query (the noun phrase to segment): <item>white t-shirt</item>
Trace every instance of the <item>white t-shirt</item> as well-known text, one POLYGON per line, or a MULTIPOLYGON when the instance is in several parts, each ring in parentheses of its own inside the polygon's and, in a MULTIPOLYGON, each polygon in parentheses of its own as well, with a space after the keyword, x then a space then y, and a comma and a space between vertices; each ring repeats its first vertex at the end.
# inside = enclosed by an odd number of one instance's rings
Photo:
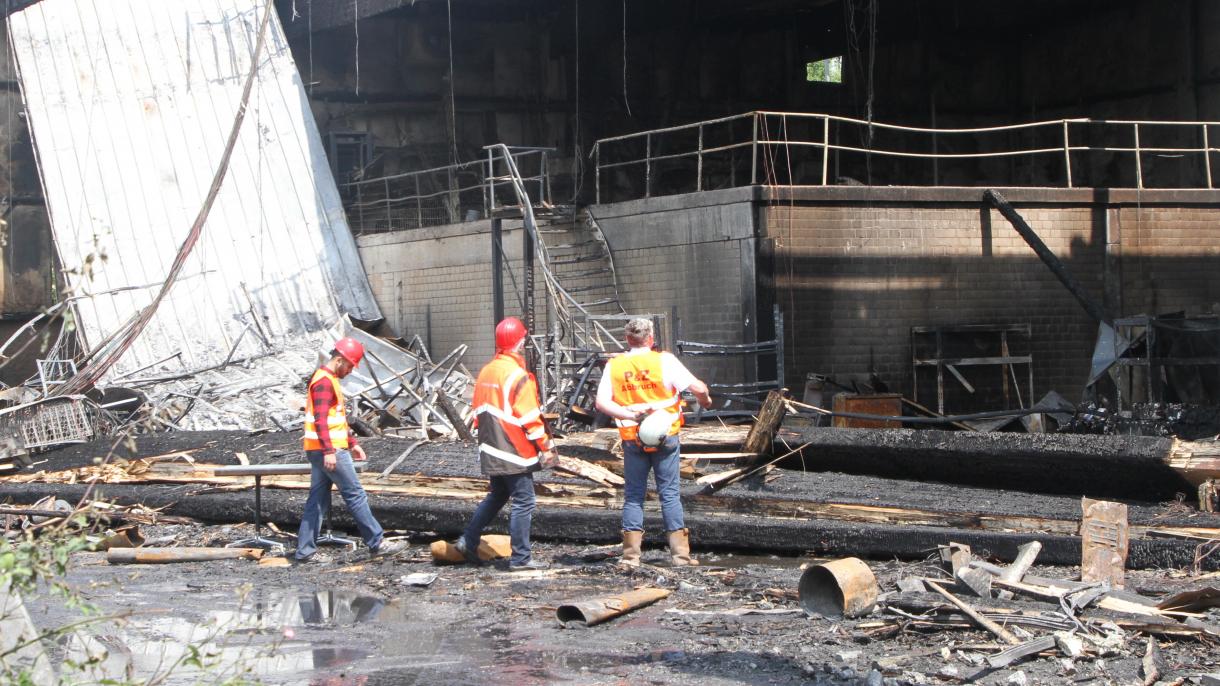
MULTIPOLYGON (((685 391, 696 381, 696 377, 672 354, 668 352, 661 352, 662 382, 668 390, 678 393, 685 391)), ((613 400, 613 386, 610 379, 610 365, 606 364, 598 387, 597 399, 602 404, 613 400)), ((625 355, 636 355, 650 352, 649 347, 631 348, 625 355)))

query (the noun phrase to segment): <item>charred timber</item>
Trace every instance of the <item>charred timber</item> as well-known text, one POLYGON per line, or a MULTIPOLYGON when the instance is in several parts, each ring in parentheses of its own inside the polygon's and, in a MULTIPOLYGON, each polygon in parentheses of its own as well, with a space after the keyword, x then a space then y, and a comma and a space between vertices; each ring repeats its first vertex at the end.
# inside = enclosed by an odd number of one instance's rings
POLYGON ((1153 437, 963 432, 901 429, 846 429, 819 427, 805 430, 802 435, 804 462, 812 470, 884 476, 891 478, 921 480, 1042 493, 1137 499, 1149 502, 1171 500, 1179 493, 1193 494, 1197 488, 1172 463, 1179 446, 1173 439, 1153 437))
MULTIPOLYGON (((934 547, 952 541, 970 545, 976 555, 1008 561, 1016 560, 1020 546, 1037 539, 1043 546, 1038 562, 1062 565, 1078 565, 1081 558, 1080 538, 1072 535, 984 530, 936 526, 914 526, 795 517, 781 518, 706 511, 688 513, 687 522, 699 547, 797 554, 844 555, 883 559, 924 559, 934 547)), ((253 501, 248 492, 189 492, 181 486, 98 484, 94 496, 120 504, 141 504, 173 514, 215 523, 252 522, 253 501)), ((456 537, 471 515, 478 500, 387 496, 369 493, 369 502, 377 519, 388 528, 434 533, 442 537, 456 537)), ((621 515, 617 508, 540 507, 534 514, 533 533, 539 539, 604 543, 620 540, 621 515)), ((1196 562, 1197 542, 1172 539, 1141 539, 1130 541, 1128 568, 1188 567, 1196 562)), ((267 488, 263 496, 263 519, 291 529, 299 523, 306 492, 267 488)), ((49 494, 70 500, 78 499, 85 493, 85 484, 0 484, 0 500, 31 503, 49 494)), ((645 530, 660 533, 664 528, 658 513, 646 512, 645 530)), ((336 507, 334 514, 336 526, 350 528, 354 526, 345 509, 336 507)), ((1214 555, 1201 561, 1205 569, 1220 569, 1220 558, 1214 555)), ((648 545, 664 545, 662 533, 646 537, 648 545)), ((496 520, 500 530, 506 530, 507 520, 502 516, 496 520)))

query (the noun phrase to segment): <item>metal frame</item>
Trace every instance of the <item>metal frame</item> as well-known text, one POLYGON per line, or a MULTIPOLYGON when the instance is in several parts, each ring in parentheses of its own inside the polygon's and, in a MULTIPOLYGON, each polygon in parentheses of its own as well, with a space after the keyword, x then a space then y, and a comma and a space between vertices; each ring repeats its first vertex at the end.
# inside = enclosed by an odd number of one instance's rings
MULTIPOLYGON (((1133 389, 1135 384, 1132 375, 1135 368, 1144 368, 1146 377, 1143 392, 1145 402, 1163 402, 1165 390, 1162 375, 1163 368, 1173 366, 1220 366, 1220 357, 1187 358, 1159 357, 1154 356, 1157 341, 1156 328, 1157 317, 1146 315, 1137 315, 1128 317, 1115 319, 1113 323, 1116 331, 1129 341, 1136 342, 1142 333, 1145 343, 1145 353, 1143 357, 1135 357, 1121 356, 1114 361, 1115 368, 1127 371, 1128 377, 1126 381, 1131 397, 1124 399, 1123 394, 1123 383, 1115 383, 1117 408, 1121 410, 1128 409, 1133 403, 1138 402, 1133 389)), ((1217 319, 1214 317, 1196 317, 1195 319, 1217 319)))
MULTIPOLYGON (((832 151, 929 160, 935 165, 941 159, 982 159, 1060 155, 1063 160, 1063 186, 1074 188, 1072 154, 1077 153, 1120 153, 1133 155, 1136 188, 1144 188, 1143 154, 1201 155, 1206 189, 1214 189, 1211 154, 1220 150, 1210 144, 1209 127, 1220 126, 1220 122, 1198 121, 1109 120, 1083 118, 1059 119, 989 127, 959 128, 938 128, 903 126, 821 113, 753 111, 736 115, 600 139, 595 143, 592 155, 595 167, 595 194, 597 204, 602 202, 602 171, 643 165, 644 171, 643 194, 617 200, 653 196, 653 171, 658 162, 694 158, 695 181, 693 191, 705 190, 705 157, 746 148, 750 150, 750 186, 760 183, 758 171, 761 151, 764 159, 778 148, 811 148, 821 151, 820 178, 788 178, 785 183, 774 179, 767 185, 829 185, 829 159, 832 151), (1061 146, 1002 149, 987 152, 959 153, 915 152, 895 149, 864 147, 831 141, 831 121, 849 126, 927 134, 935 141, 947 135, 965 136, 1001 132, 1061 129, 1061 146), (1152 127, 1197 128, 1202 136, 1200 147, 1149 147, 1141 144, 1141 131, 1152 127), (1130 146, 1091 146, 1072 143, 1072 127, 1091 125, 1130 130, 1133 141, 1130 146), (709 126, 726 125, 750 119, 751 132, 747 140, 710 147, 705 146, 705 132, 709 126), (697 133, 694 149, 655 155, 657 138, 690 131, 697 133), (821 123, 821 140, 791 139, 788 135, 788 120, 807 120, 821 123), (606 148, 643 141, 644 156, 606 161, 606 148), (781 133, 779 137, 772 137, 773 130, 781 133)), ((844 134, 839 126, 837 141, 853 140, 856 130, 844 134)), ((730 179, 730 186, 738 186, 736 177, 730 179)), ((937 185, 938 174, 934 174, 932 185, 937 185)), ((734 176, 737 168, 733 164, 729 170, 734 176)))
POLYGON ((919 388, 919 369, 933 366, 936 370, 937 386, 937 411, 941 414, 946 414, 944 381, 946 368, 971 394, 975 390, 955 368, 961 366, 1000 366, 1002 387, 1006 408, 1011 403, 1010 392, 1010 378, 1017 397, 1019 409, 1024 409, 1027 404, 1021 393, 1014 366, 1027 364, 1028 382, 1028 403, 1031 407, 1034 402, 1034 393, 1032 355, 1010 355, 1009 334, 1019 334, 1030 340, 1032 327, 1028 324, 1008 324, 1004 325, 964 325, 912 327, 910 331, 912 358, 912 395, 915 402, 920 403, 919 388), (945 358, 943 353, 945 336, 957 334, 998 334, 999 355, 987 357, 945 358), (934 337, 934 358, 920 358, 917 354, 917 337, 930 335, 934 337))
MULTIPOLYGON (((784 356, 784 332, 783 315, 778 305, 773 305, 775 339, 741 344, 715 344, 681 340, 674 341, 674 352, 681 357, 715 356, 719 357, 742 356, 755 356, 755 371, 757 375, 759 365, 757 357, 774 355, 776 359, 774 380, 746 382, 733 384, 708 384, 709 388, 717 395, 730 397, 743 403, 761 406, 761 401, 749 396, 756 395, 760 396, 772 391, 784 388, 785 379, 784 356)), ((742 416, 742 412, 737 410, 698 410, 695 416, 742 416)))

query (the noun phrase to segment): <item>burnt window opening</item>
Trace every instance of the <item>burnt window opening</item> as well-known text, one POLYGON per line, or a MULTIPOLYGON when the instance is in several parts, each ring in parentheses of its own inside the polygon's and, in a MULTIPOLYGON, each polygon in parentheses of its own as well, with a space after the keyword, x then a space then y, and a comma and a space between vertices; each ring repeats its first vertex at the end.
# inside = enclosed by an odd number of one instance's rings
POLYGON ((842 84, 842 56, 837 56, 806 63, 806 82, 842 84))

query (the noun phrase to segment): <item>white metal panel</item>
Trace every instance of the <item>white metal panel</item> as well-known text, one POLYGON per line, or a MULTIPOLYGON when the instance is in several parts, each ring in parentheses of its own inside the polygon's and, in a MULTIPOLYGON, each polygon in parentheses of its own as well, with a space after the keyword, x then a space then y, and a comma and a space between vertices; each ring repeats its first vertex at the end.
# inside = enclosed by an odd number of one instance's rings
MULTIPOLYGON (((10 17, 9 23, 56 244, 71 290, 100 294, 78 302, 78 322, 85 344, 95 346, 152 299, 203 203, 236 113, 266 3, 262 0, 45 0, 10 17)), ((242 129, 225 179, 200 238, 181 275, 148 327, 111 373, 114 379, 180 350, 185 368, 200 368, 223 361, 240 337, 237 359, 308 338, 337 321, 342 311, 366 321, 379 317, 302 84, 277 17, 273 16, 242 129)))

